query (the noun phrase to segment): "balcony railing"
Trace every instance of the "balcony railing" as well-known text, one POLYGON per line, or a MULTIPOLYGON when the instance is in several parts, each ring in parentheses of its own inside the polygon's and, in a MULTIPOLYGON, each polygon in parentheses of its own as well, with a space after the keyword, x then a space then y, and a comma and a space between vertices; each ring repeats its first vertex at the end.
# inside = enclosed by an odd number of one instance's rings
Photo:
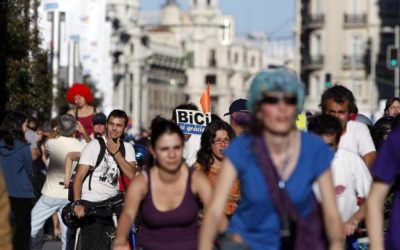
POLYGON ((367 25, 367 15, 365 14, 344 14, 344 26, 349 28, 352 27, 363 27, 367 25))
POLYGON ((364 61, 364 56, 362 55, 353 55, 355 56, 347 55, 343 55, 342 62, 342 68, 345 70, 350 70, 354 67, 355 70, 363 69, 365 68, 364 61))
POLYGON ((307 55, 302 57, 302 67, 306 70, 316 70, 322 68, 324 62, 324 58, 323 55, 307 55))
POLYGON ((324 24, 324 15, 322 14, 311 14, 307 16, 306 16, 304 20, 304 28, 309 29, 313 29, 322 28, 324 24))

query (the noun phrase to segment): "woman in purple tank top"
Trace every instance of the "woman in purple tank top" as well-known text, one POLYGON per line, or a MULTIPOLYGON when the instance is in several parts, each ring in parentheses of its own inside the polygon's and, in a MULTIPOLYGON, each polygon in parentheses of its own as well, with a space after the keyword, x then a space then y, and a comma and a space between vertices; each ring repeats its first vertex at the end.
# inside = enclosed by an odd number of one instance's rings
POLYGON ((141 213, 142 223, 136 238, 138 249, 151 250, 167 249, 182 250, 197 250, 199 223, 199 212, 202 204, 206 208, 211 196, 211 187, 206 176, 200 171, 193 169, 189 169, 183 159, 183 151, 184 137, 182 132, 174 122, 158 117, 152 123, 151 152, 155 160, 154 165, 142 174, 135 177, 128 190, 124 208, 119 218, 116 238, 114 242, 114 250, 129 249, 126 238, 137 214, 141 213))

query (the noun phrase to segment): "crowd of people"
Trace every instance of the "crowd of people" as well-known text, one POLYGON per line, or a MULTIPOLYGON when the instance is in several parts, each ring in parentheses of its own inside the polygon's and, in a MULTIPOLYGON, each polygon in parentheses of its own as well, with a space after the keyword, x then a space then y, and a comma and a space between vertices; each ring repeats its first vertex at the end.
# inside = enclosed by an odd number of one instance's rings
POLYGON ((195 104, 185 102, 174 109, 171 117, 155 117, 145 135, 131 143, 125 136, 129 116, 122 110, 115 109, 107 116, 91 105, 94 96, 85 84, 76 83, 67 91, 66 98, 73 107, 67 112, 47 122, 42 122, 23 111, 12 111, 2 120, 0 129, 0 221, 0 249, 43 249, 44 233, 49 231, 62 241, 62 249, 112 249, 116 250, 137 249, 151 250, 166 249, 189 250, 234 249, 387 249, 400 249, 400 241, 397 235, 400 229, 400 156, 396 154, 400 141, 400 99, 396 97, 387 101, 383 117, 374 122, 358 113, 356 100, 351 91, 342 85, 335 85, 325 90, 321 97, 320 112, 307 114, 307 128, 299 131, 295 122, 303 111, 305 95, 304 88, 296 72, 283 68, 261 70, 254 76, 246 99, 234 100, 227 111, 228 123, 215 113, 201 135, 183 133, 176 121, 176 110, 199 110, 195 104))

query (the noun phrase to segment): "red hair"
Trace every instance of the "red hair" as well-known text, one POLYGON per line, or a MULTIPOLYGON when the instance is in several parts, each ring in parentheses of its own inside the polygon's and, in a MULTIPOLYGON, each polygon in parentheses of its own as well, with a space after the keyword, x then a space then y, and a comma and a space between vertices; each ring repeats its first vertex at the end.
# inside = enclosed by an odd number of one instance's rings
POLYGON ((72 104, 74 104, 74 97, 77 95, 79 95, 85 98, 86 103, 90 104, 93 100, 93 95, 89 87, 86 85, 82 83, 74 83, 72 87, 68 89, 68 90, 66 94, 67 101, 72 104))

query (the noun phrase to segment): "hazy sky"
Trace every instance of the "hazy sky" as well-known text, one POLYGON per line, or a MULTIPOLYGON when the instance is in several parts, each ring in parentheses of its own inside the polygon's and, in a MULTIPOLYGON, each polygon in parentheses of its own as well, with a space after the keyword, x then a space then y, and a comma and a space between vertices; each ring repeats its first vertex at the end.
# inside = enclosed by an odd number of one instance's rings
MULTIPOLYGON (((236 32, 239 34, 243 34, 251 32, 265 32, 271 36, 282 36, 291 35, 293 30, 294 16, 294 4, 295 0, 219 0, 219 5, 223 14, 234 16, 236 25, 236 32)), ((141 10, 158 10, 165 0, 140 0, 141 10)), ((182 9, 186 10, 188 7, 188 0, 177 0, 182 9)))

